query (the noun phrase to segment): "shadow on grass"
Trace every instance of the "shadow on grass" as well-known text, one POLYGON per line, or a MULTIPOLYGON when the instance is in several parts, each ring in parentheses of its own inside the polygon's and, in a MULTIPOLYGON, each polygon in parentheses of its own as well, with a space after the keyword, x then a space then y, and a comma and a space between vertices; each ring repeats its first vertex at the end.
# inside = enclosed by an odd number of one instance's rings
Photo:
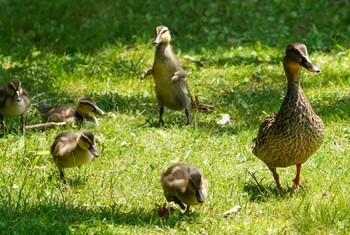
POLYGON ((33 208, 26 205, 24 209, 17 209, 10 207, 0 208, 0 212, 2 216, 0 223, 0 228, 3 233, 17 233, 22 234, 30 232, 32 234, 65 234, 70 233, 77 229, 81 232, 85 230, 87 231, 92 227, 96 233, 96 230, 107 231, 112 228, 123 227, 124 225, 140 227, 155 228, 160 228, 173 227, 184 221, 194 221, 198 216, 197 212, 189 215, 185 215, 177 212, 172 213, 168 219, 163 219, 159 218, 156 209, 148 212, 142 208, 129 211, 124 210, 117 205, 113 205, 104 207, 94 206, 89 206, 89 208, 84 208, 84 206, 75 206, 64 204, 42 204, 33 208))

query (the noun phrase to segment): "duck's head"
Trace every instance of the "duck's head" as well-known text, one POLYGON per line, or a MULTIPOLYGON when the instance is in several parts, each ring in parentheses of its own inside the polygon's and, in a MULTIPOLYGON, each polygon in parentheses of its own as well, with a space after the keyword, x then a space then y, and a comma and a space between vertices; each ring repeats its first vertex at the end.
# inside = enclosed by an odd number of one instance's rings
POLYGON ((156 29, 156 37, 153 41, 154 44, 169 43, 170 43, 171 39, 171 36, 169 31, 167 27, 165 26, 158 26, 156 29))
POLYGON ((313 72, 320 72, 320 70, 317 66, 312 63, 309 57, 306 46, 304 44, 300 43, 290 43, 287 47, 283 62, 285 69, 286 69, 293 74, 295 74, 299 75, 301 68, 302 67, 306 68, 308 71, 313 72))
POLYGON ((98 157, 99 155, 98 150, 97 152, 95 141, 94 134, 90 131, 82 131, 79 136, 78 139, 78 145, 82 148, 88 150, 94 157, 98 157))
POLYGON ((100 115, 102 115, 105 113, 97 106, 95 101, 89 97, 83 97, 78 100, 77 110, 79 114, 84 115, 82 116, 88 115, 93 112, 94 113, 96 113, 100 115))
POLYGON ((188 186, 191 191, 194 192, 198 202, 201 203, 203 203, 204 202, 206 197, 207 197, 208 192, 208 188, 207 181, 204 177, 200 172, 195 172, 190 175, 189 182, 188 186))
POLYGON ((14 97, 16 101, 20 102, 22 100, 22 96, 23 90, 21 85, 21 81, 17 79, 16 79, 9 81, 7 88, 7 92, 9 95, 14 97))

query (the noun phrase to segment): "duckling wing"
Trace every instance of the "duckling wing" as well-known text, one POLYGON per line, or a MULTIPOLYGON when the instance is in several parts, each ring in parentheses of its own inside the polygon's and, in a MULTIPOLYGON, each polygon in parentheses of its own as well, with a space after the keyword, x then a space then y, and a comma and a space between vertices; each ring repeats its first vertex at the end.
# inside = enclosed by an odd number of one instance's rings
POLYGON ((183 69, 180 69, 178 70, 174 73, 174 75, 171 80, 173 81, 177 81, 181 79, 182 80, 186 80, 187 76, 186 70, 185 72, 183 69))

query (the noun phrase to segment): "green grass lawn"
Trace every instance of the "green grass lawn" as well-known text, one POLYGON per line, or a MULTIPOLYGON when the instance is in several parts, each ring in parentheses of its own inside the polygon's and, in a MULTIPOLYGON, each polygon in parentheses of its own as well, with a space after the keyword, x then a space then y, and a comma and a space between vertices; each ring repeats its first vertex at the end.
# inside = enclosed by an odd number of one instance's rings
MULTIPOLYGON (((31 95, 33 104, 43 102, 50 105, 73 104, 81 96, 92 96, 106 113, 100 120, 98 128, 89 123, 44 131, 29 131, 23 136, 19 131, 19 118, 6 119, 6 129, 0 138, 0 232, 6 234, 265 234, 350 234, 350 203, 348 199, 350 192, 350 130, 349 126, 350 94, 349 76, 350 52, 349 48, 350 28, 349 1, 320 1, 316 4, 311 1, 231 1, 179 1, 175 3, 110 0, 67 1, 1 0, 0 5, 0 77, 1 85, 14 78, 20 79, 31 95), (321 70, 320 75, 302 71, 302 87, 314 108, 326 125, 326 135, 323 145, 303 167, 300 179, 305 188, 280 197, 271 173, 265 165, 250 152, 250 147, 262 120, 267 114, 278 111, 286 91, 286 80, 282 65, 282 59, 287 43, 299 40, 308 46, 310 58, 321 70), (150 43, 159 24, 167 25, 172 32, 173 45, 188 75, 191 94, 199 96, 201 102, 216 106, 214 112, 207 114, 192 110, 192 126, 186 126, 184 112, 164 111, 165 127, 158 125, 158 111, 152 77, 140 82, 139 77, 144 69, 152 65, 155 48, 150 43), (167 219, 158 217, 157 208, 166 202, 159 181, 160 173, 176 162, 196 164, 209 182, 209 195, 205 203, 186 216, 176 208, 167 219), (78 131, 82 129, 90 129, 95 133, 100 157, 92 163, 65 171, 70 183, 66 187, 60 182, 58 169, 53 164, 49 149, 55 135, 64 130, 78 131), (216 123, 224 113, 230 114, 232 120, 222 127, 216 123), (225 218, 224 212, 238 205, 241 209, 225 218), (193 57, 197 62, 186 59, 186 55, 193 57)), ((295 167, 278 169, 283 187, 287 189, 295 175, 295 167)), ((42 122, 39 114, 32 105, 27 118, 28 125, 42 122)))

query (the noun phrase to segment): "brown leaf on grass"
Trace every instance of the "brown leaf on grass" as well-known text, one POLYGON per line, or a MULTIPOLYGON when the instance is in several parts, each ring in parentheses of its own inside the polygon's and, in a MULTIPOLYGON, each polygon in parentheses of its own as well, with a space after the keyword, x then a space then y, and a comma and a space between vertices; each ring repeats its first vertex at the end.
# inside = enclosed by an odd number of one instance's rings
POLYGON ((200 103, 199 98, 197 95, 195 96, 191 96, 191 105, 192 109, 196 109, 200 111, 200 112, 207 113, 211 113, 213 111, 214 107, 213 105, 205 104, 200 103))

